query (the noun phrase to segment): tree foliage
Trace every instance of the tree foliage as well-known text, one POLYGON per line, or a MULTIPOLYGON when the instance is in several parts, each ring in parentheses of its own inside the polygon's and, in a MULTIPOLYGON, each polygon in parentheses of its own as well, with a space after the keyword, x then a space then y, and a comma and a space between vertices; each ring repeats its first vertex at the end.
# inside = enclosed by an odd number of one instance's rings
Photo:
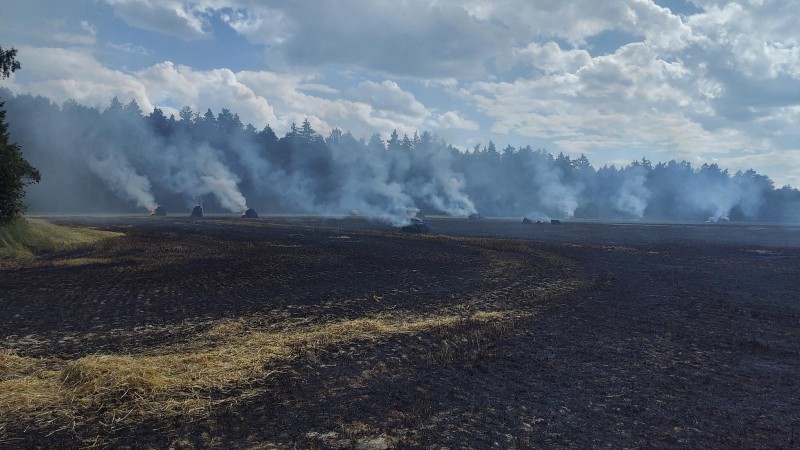
MULTIPOLYGON (((16 144, 10 141, 10 137, 6 120, 6 112, 4 108, 4 102, 0 101, 0 224, 9 222, 13 220, 25 211, 25 205, 23 201, 25 193, 24 186, 30 183, 39 182, 41 178, 39 171, 35 168, 22 157, 21 148, 16 144)), ((15 59, 17 49, 4 50, 0 46, 0 70, 3 78, 7 78, 12 73, 20 68, 20 64, 15 59)))
POLYGON ((19 62, 16 59, 17 50, 13 48, 4 51, 0 45, 0 78, 6 78, 10 77, 10 75, 21 67, 19 62))

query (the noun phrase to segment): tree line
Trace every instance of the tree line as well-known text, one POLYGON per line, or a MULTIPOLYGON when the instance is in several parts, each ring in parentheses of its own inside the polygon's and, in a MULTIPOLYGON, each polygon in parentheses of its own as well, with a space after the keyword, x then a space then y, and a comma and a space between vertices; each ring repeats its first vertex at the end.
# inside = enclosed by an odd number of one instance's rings
POLYGON ((140 185, 149 185, 153 198, 172 211, 184 211, 197 201, 212 209, 233 209, 239 195, 260 212, 316 212, 336 214, 366 210, 368 215, 399 214, 416 207, 427 213, 466 214, 473 211, 492 216, 599 219, 695 220, 800 221, 800 191, 787 185, 777 189, 768 177, 750 170, 732 173, 712 163, 696 167, 685 161, 656 162, 643 159, 621 166, 594 167, 586 156, 572 157, 529 147, 497 149, 493 142, 462 151, 430 132, 399 135, 395 129, 385 141, 378 133, 363 139, 337 128, 324 136, 313 129, 309 120, 294 125, 280 138, 268 124, 259 130, 228 109, 200 112, 186 106, 174 117, 157 108, 145 114, 134 100, 124 104, 114 97, 106 109, 88 107, 71 100, 58 105, 43 97, 13 94, 0 89, 0 97, 7 99, 11 135, 22 146, 22 154, 43 172, 42 184, 30 188, 28 199, 33 209, 43 211, 128 211, 135 207, 134 196, 125 194, 127 187, 103 174, 117 163, 130 166, 140 185))

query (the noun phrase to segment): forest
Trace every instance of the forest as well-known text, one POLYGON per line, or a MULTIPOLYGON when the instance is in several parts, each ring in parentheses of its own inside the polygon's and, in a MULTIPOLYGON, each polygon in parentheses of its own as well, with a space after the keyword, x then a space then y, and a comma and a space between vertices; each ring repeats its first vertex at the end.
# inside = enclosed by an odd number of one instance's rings
POLYGON ((69 100, 58 106, 46 97, 15 94, 0 88, 6 107, 11 140, 20 145, 24 157, 41 172, 41 183, 28 187, 26 201, 31 212, 130 212, 164 206, 169 214, 188 214, 194 204, 202 204, 207 211, 240 213, 251 207, 262 213, 286 213, 342 215, 355 214, 399 225, 416 212, 462 216, 478 212, 487 216, 615 220, 800 222, 800 191, 790 186, 776 188, 769 177, 751 170, 733 173, 712 163, 695 167, 686 161, 651 162, 644 158, 626 165, 594 167, 586 156, 572 157, 530 147, 498 149, 493 142, 463 151, 427 131, 401 136, 394 130, 385 141, 379 133, 363 139, 336 128, 325 137, 314 130, 307 119, 280 138, 268 124, 260 129, 242 122, 237 113, 228 110, 199 112, 186 107, 168 118, 159 107, 145 114, 134 100, 126 104, 114 97, 103 111, 69 100))

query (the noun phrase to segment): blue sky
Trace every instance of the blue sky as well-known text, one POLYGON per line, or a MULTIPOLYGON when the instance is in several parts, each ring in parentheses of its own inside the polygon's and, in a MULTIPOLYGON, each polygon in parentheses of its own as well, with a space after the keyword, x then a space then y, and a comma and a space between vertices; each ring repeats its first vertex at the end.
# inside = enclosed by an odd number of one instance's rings
POLYGON ((103 108, 114 95, 126 102, 135 98, 146 113, 157 106, 172 114, 186 104, 197 111, 231 109, 259 129, 268 123, 280 134, 307 117, 322 135, 337 126, 363 138, 375 133, 432 131, 464 149, 493 140, 498 147, 531 145, 576 156, 584 152, 595 164, 622 164, 645 157, 654 161, 684 159, 696 164, 715 162, 734 171, 753 167, 781 184, 800 186, 800 35, 796 31, 800 2, 769 0, 578 0, 567 2, 536 0, 479 1, 475 0, 336 1, 178 0, 27 0, 4 2, 0 25, 0 47, 16 47, 23 69, 0 83, 13 91, 47 96, 59 104, 68 99, 103 108))

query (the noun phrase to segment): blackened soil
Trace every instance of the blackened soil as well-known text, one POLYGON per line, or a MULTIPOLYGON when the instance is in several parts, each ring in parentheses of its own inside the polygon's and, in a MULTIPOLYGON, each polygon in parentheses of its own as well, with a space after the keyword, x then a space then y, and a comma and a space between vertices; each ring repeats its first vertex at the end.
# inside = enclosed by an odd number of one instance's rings
MULTIPOLYGON (((4 347, 23 355, 75 357, 86 353, 121 351, 188 339, 209 320, 258 313, 268 321, 350 318, 383 311, 434 312, 450 306, 465 309, 540 309, 536 316, 501 327, 478 325, 337 348, 297 361, 257 387, 258 394, 210 412, 208 417, 196 421, 148 422, 108 432, 101 437, 112 446, 226 448, 540 448, 565 447, 800 448, 800 231, 784 227, 566 223, 562 225, 524 225, 508 221, 427 220, 435 234, 526 240, 542 255, 556 255, 565 262, 544 264, 536 255, 509 253, 509 258, 529 258, 529 266, 489 279, 481 276, 491 269, 479 242, 419 239, 395 234, 389 228, 356 220, 291 219, 227 220, 156 220, 82 218, 74 221, 128 233, 83 258, 100 262, 77 266, 50 264, 75 256, 59 255, 25 266, 0 269, 0 331, 4 347), (540 279, 578 286, 535 303, 513 294, 540 279)), ((78 446, 92 429, 46 435, 33 432, 22 440, 34 446, 78 446)))

